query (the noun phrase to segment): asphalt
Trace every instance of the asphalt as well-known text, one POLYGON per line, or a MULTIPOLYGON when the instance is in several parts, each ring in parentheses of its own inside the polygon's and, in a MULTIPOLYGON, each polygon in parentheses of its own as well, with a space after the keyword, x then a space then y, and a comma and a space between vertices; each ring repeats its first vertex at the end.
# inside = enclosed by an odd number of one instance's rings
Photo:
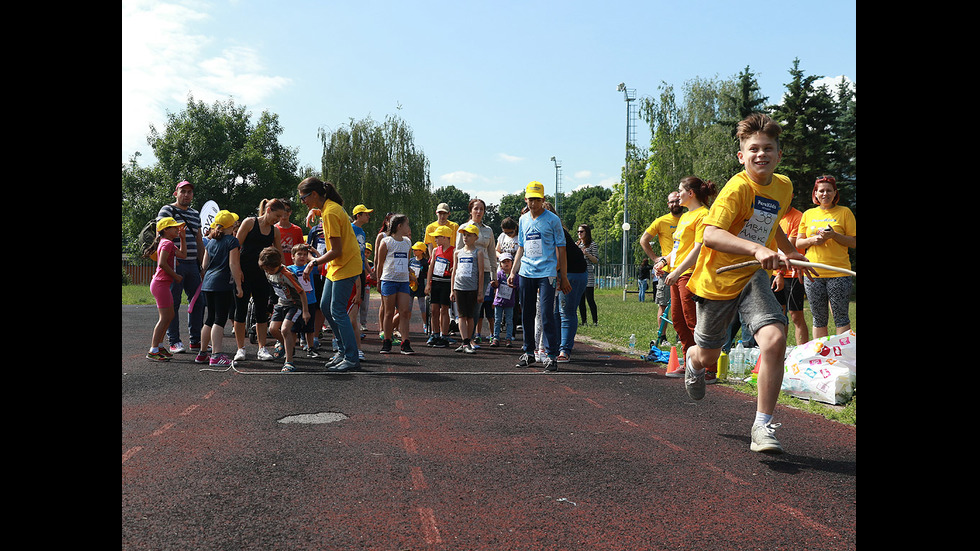
MULTIPOLYGON (((856 548, 856 428, 780 405, 775 415, 784 454, 762 454, 749 451, 749 432, 756 399, 723 384, 709 386, 704 400, 692 402, 679 379, 664 378, 664 366, 577 343, 570 362, 554 372, 515 367, 520 348, 482 348, 472 355, 425 347, 418 323, 413 324, 414 355, 378 355, 377 328, 370 324, 363 345, 367 359, 356 373, 330 374, 321 367, 326 360, 297 356, 298 373, 280 374, 281 361, 255 361, 255 345, 247 346, 251 359, 221 371, 194 363, 191 354, 178 354, 168 363, 152 363, 144 357, 157 312, 154 306, 122 306, 122 549, 367 549, 540 550, 749 549, 838 550, 856 548)), ((230 328, 225 337, 226 349, 233 349, 230 328)))

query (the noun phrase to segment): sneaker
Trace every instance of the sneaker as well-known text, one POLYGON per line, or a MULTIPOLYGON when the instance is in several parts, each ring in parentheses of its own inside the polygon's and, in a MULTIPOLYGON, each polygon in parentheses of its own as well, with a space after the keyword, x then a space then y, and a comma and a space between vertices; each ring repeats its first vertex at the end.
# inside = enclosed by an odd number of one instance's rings
POLYGON ((520 358, 518 364, 517 362, 516 367, 527 367, 536 362, 533 354, 524 353, 520 358))
POLYGON ((172 358, 173 354, 169 352, 169 350, 165 347, 158 347, 158 352, 163 358, 168 360, 172 358))
POLYGON ((504 347, 508 347, 508 348, 512 346, 512 340, 510 339, 506 339, 504 342, 504 347))
POLYGON ((356 371, 360 370, 360 364, 351 362, 345 359, 340 363, 327 369, 328 372, 341 372, 356 371))
POLYGON ((695 400, 699 400, 703 398, 705 394, 705 376, 706 370, 703 370, 698 376, 695 372, 689 361, 685 361, 685 375, 684 377, 685 387, 689 396, 695 400))
POLYGON ((199 352, 196 356, 194 360, 195 363, 200 364, 208 363, 209 359, 208 354, 204 352, 199 352))
POLYGON ((680 378, 684 377, 685 373, 685 368, 680 366, 676 368, 672 369, 666 371, 665 376, 669 378, 680 378))
POLYGON ((570 359, 569 354, 565 351, 561 351, 558 355, 556 359, 557 364, 558 363, 569 363, 570 359))
POLYGON ((345 361, 345 357, 341 353, 337 352, 328 362, 324 363, 324 367, 329 368, 339 364, 345 361))
POLYGON ((774 432, 781 424, 767 423, 769 424, 753 424, 751 431, 751 440, 750 449, 755 452, 780 453, 783 451, 779 442, 774 436, 774 432))
POLYGON ((391 353, 392 345, 392 340, 386 339, 383 342, 380 352, 382 354, 387 354, 391 353))
POLYGON ((434 335, 430 335, 426 342, 426 346, 431 347, 432 347, 437 339, 437 336, 433 334, 434 335))
POLYGON ((228 367, 232 365, 232 361, 228 357, 228 356, 222 353, 217 356, 211 356, 208 364, 212 367, 228 367))
POLYGON ((705 384, 715 384, 718 380, 716 371, 706 371, 705 376, 705 384))
POLYGON ((316 349, 308 348, 307 351, 307 357, 311 358, 315 358, 319 357, 319 354, 314 350, 316 349))
POLYGON ((447 348, 449 344, 448 340, 440 336, 438 336, 434 342, 432 346, 435 348, 447 348))
POLYGON ((186 350, 182 342, 179 341, 170 345, 169 350, 172 354, 182 353, 186 350))
POLYGON ((191 343, 189 347, 189 351, 192 353, 199 353, 201 348, 199 341, 198 343, 191 343))
POLYGON ((272 360, 273 358, 272 354, 270 354, 266 347, 260 347, 257 353, 257 359, 264 361, 272 360))
POLYGON ((159 352, 153 353, 155 352, 147 352, 146 358, 152 361, 161 362, 165 362, 169 361, 169 358, 160 354, 159 352))
POLYGON ((410 341, 406 339, 402 341, 400 348, 400 353, 406 355, 410 355, 415 354, 414 350, 411 348, 410 341))
POLYGON ((549 372, 553 372, 558 370, 558 366, 556 360, 553 358, 547 356, 544 362, 544 370, 549 372))
POLYGON ((286 362, 281 370, 281 372, 292 373, 290 372, 295 372, 296 370, 295 366, 291 363, 287 362, 287 364, 286 362))
POLYGON ((500 342, 498 338, 493 338, 490 343, 489 346, 492 347, 498 347, 500 344, 500 342))
POLYGON ((462 344, 457 348, 456 347, 455 352, 465 352, 467 347, 467 345, 466 344, 462 344))
POLYGON ((464 345, 464 349, 463 352, 467 354, 474 354, 477 348, 479 348, 480 347, 476 346, 472 345, 464 345))
POLYGON ((358 353, 359 361, 360 361, 365 359, 364 352, 362 349, 358 349, 358 353))
POLYGON ((246 353, 244 348, 239 348, 236 353, 234 357, 234 361, 241 361, 245 360, 246 356, 246 353))

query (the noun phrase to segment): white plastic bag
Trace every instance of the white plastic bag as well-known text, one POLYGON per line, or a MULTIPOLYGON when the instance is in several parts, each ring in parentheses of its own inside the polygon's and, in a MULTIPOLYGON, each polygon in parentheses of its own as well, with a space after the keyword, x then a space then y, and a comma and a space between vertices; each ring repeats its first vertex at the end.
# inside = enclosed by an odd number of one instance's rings
POLYGON ((786 393, 800 398, 809 399, 831 404, 840 404, 849 400, 856 388, 856 334, 853 330, 846 333, 820 338, 792 348, 789 352, 784 363, 784 373, 781 390, 786 393))

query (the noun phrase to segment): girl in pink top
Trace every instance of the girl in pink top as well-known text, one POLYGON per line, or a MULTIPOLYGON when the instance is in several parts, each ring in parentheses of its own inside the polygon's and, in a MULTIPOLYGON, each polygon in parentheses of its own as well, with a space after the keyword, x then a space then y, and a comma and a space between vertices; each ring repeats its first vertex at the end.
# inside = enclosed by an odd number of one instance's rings
POLYGON ((175 315, 173 304, 173 299, 170 289, 172 282, 179 282, 183 279, 175 270, 177 258, 183 259, 187 257, 186 225, 178 222, 171 217, 165 217, 157 222, 157 259, 158 265, 150 285, 150 290, 156 301, 159 313, 159 318, 152 332, 150 349, 146 357, 152 361, 168 361, 171 356, 169 350, 160 346, 169 325, 175 315), (180 242, 179 250, 173 241, 179 238, 180 242))

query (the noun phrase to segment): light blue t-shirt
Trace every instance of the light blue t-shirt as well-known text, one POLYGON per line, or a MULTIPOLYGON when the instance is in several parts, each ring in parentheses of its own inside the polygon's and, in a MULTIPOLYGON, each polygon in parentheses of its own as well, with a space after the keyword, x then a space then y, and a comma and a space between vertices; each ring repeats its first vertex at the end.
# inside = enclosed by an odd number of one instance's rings
POLYGON ((362 260, 362 265, 365 270, 367 268, 366 264, 366 260, 365 256, 364 256, 367 238, 366 233, 362 228, 352 223, 352 229, 359 246, 359 248, 362 260))
POLYGON ((529 211, 520 217, 517 240, 519 246, 524 249, 520 261, 519 276, 526 278, 557 277, 558 261, 556 247, 565 247, 565 237, 559 217, 546 208, 543 213, 534 219, 529 211))

